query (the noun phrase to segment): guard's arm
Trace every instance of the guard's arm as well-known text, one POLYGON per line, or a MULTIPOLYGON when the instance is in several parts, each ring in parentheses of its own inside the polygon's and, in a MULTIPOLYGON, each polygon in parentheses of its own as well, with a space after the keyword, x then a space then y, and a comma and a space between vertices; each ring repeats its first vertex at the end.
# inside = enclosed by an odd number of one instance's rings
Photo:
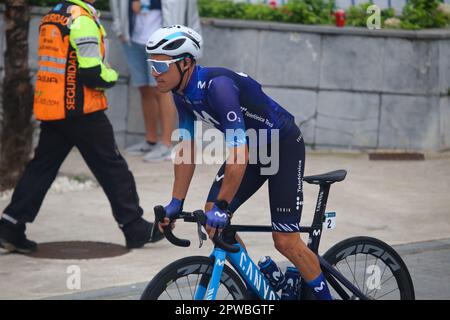
POLYGON ((78 75, 81 82, 87 87, 97 89, 105 89, 113 87, 118 79, 118 73, 104 63, 100 48, 101 37, 100 30, 95 22, 90 18, 86 16, 80 16, 73 21, 70 33, 70 43, 76 50, 78 62, 78 75))

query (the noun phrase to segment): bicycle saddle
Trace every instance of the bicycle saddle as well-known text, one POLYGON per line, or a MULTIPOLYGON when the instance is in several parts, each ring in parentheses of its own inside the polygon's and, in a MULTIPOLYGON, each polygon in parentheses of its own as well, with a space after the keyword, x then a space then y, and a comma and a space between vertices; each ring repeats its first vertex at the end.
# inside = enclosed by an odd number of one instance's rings
POLYGON ((331 184, 335 182, 339 182, 344 180, 346 176, 347 172, 346 170, 336 170, 338 171, 334 171, 323 174, 311 176, 306 176, 302 179, 306 182, 312 184, 331 184))

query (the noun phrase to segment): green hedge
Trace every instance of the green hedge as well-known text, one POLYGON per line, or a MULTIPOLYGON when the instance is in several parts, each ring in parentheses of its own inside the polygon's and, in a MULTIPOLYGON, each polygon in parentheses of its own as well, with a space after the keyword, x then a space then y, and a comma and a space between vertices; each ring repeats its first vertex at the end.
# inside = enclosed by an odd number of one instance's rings
MULTIPOLYGON (((334 18, 333 11, 335 7, 335 0, 291 0, 285 5, 273 8, 266 4, 254 4, 243 2, 236 2, 232 0, 198 0, 200 16, 204 17, 230 19, 273 21, 313 25, 320 24, 334 24, 334 18)), ((402 13, 397 13, 392 9, 386 9, 381 11, 381 20, 383 27, 410 29, 437 28, 444 28, 450 26, 450 6, 443 6, 440 0, 408 0, 407 4, 404 8, 402 13)), ((370 1, 366 3, 351 7, 346 12, 346 25, 361 27, 365 27, 368 16, 366 12, 367 7, 372 4, 370 1)), ((58 0, 30 0, 31 5, 46 6, 52 6, 59 2, 58 0)), ((96 0, 96 7, 105 11, 109 9, 109 4, 108 0, 96 0)))
POLYGON ((273 8, 265 4, 253 4, 242 2, 235 3, 233 0, 199 0, 199 8, 201 17, 227 18, 249 20, 256 20, 275 21, 308 24, 332 24, 334 20, 332 13, 334 2, 333 0, 291 0, 286 4, 277 8, 273 8))
MULTIPOLYGON (((199 0, 200 15, 204 17, 226 18, 231 19, 277 21, 305 24, 335 24, 333 12, 335 7, 335 0, 291 0, 285 5, 275 8, 262 4, 236 3, 231 0, 199 0)), ((407 4, 404 8, 402 13, 396 13, 393 8, 381 10, 381 22, 384 27, 410 29, 437 28, 444 28, 450 26, 450 6, 444 6, 440 0, 408 0, 407 4)), ((368 19, 367 8, 374 3, 369 2, 348 8, 346 12, 346 26, 366 27, 367 17, 368 19)))
MULTIPOLYGON (((449 27, 450 23, 450 12, 445 11, 450 9, 450 6, 445 6, 438 0, 408 0, 407 4, 403 9, 402 13, 396 17, 396 12, 392 9, 386 9, 381 11, 382 23, 384 27, 395 27, 405 29, 410 29, 415 30, 427 28, 442 28, 449 27), (391 26, 385 25, 386 19, 396 19, 397 23, 391 26)), ((347 11, 347 25, 362 27, 366 27, 366 22, 367 16, 366 12, 367 8, 372 3, 365 3, 358 6, 351 7, 347 11)))

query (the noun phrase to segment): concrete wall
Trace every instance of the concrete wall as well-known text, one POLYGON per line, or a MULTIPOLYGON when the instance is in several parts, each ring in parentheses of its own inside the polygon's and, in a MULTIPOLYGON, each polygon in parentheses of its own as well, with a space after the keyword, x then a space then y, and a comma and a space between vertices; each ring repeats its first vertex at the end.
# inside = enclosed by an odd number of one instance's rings
MULTIPOLYGON (((370 31, 362 28, 339 28, 322 26, 305 26, 288 24, 226 20, 202 20, 205 41, 204 56, 200 63, 207 66, 223 66, 238 71, 243 71, 260 81, 267 93, 294 114, 304 133, 306 142, 311 146, 322 148, 441 150, 450 148, 450 108, 447 94, 450 87, 450 30, 399 31, 389 30, 370 31)), ((111 30, 110 16, 105 12, 103 21, 109 34, 110 63, 122 74, 118 85, 108 92, 110 107, 108 113, 113 123, 119 146, 128 145, 142 138, 144 131, 138 91, 128 85, 129 77, 120 42, 114 36, 111 30)), ((37 30, 42 9, 35 9, 30 29, 30 60, 32 68, 36 70, 37 30)), ((4 50, 3 42, 4 32, 0 32, 0 52, 4 50)), ((0 73, 3 65, 3 55, 0 54, 0 73)), ((3 17, 0 17, 0 31, 3 27, 3 17)))
POLYGON ((418 32, 385 30, 371 31, 365 29, 303 26, 249 22, 211 20, 205 29, 206 47, 206 58, 202 63, 222 65, 238 71, 244 71, 261 81, 266 91, 295 115, 305 134, 306 143, 320 147, 412 149, 439 150, 449 148, 448 139, 448 100, 447 93, 450 86, 450 65, 449 60, 450 30, 430 30, 418 32), (225 48, 233 48, 233 55, 223 55, 225 48))

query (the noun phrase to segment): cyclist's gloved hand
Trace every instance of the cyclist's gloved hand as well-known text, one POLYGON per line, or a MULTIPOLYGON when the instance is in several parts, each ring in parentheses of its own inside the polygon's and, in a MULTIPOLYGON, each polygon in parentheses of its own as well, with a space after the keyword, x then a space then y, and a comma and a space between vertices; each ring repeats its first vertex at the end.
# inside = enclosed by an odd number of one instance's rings
POLYGON ((226 210, 221 209, 216 206, 218 205, 214 205, 212 209, 206 213, 207 221, 207 225, 214 228, 222 229, 227 225, 228 219, 228 215, 226 210))
POLYGON ((182 212, 184 200, 180 200, 176 198, 173 197, 170 203, 166 206, 165 205, 166 217, 170 219, 171 219, 175 217, 182 212))

